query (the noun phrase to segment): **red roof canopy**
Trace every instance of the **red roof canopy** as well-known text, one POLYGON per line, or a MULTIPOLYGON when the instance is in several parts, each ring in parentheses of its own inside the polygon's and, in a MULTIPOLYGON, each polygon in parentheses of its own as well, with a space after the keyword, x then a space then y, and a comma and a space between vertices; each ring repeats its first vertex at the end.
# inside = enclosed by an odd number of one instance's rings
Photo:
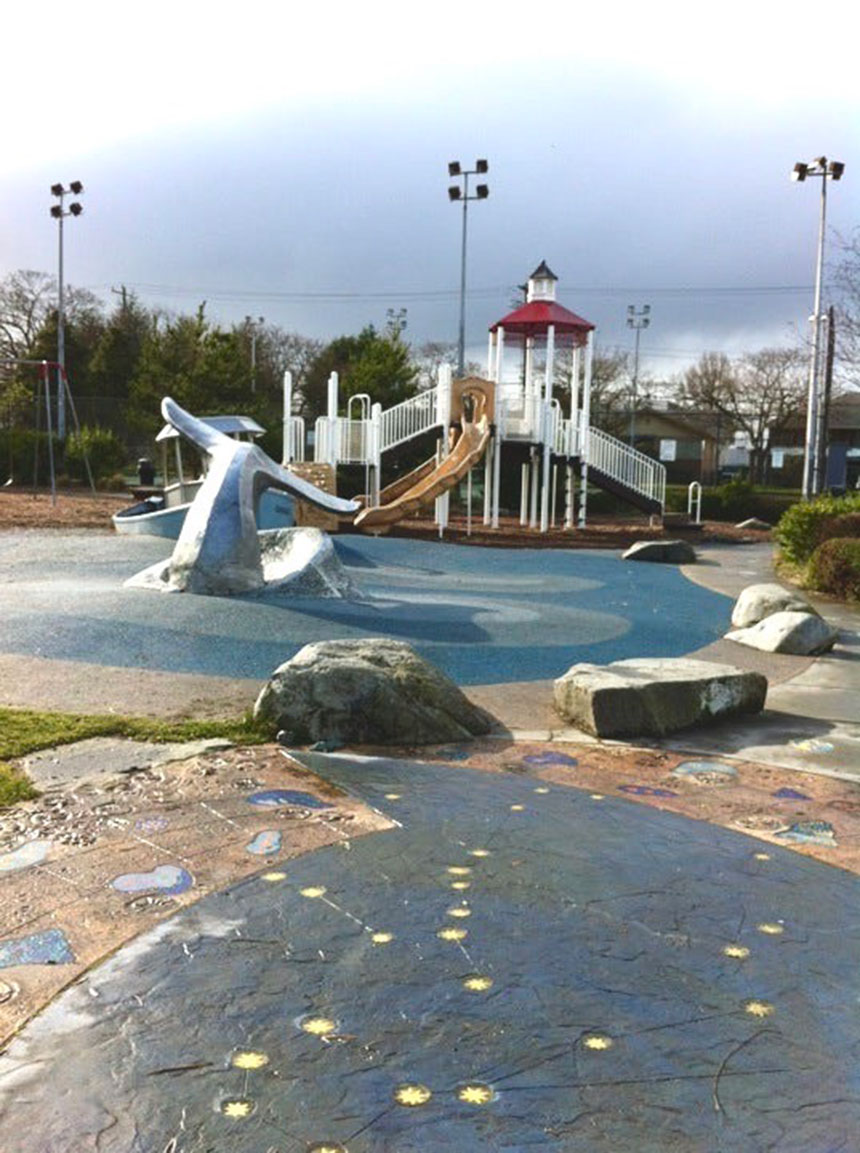
POLYGON ((516 334, 529 337, 546 335, 550 325, 555 327, 556 334, 567 334, 575 337, 575 343, 584 343, 589 332, 596 328, 593 324, 553 301, 533 301, 518 308, 490 327, 490 331, 495 332, 502 326, 507 334, 516 334))

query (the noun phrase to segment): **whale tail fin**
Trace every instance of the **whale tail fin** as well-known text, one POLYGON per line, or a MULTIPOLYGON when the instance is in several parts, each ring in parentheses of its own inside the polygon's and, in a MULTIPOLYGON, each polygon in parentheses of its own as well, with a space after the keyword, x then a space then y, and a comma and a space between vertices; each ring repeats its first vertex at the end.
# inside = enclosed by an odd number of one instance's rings
POLYGON ((220 445, 232 443, 232 439, 185 410, 170 397, 164 397, 161 404, 162 417, 182 435, 201 450, 209 453, 220 445))

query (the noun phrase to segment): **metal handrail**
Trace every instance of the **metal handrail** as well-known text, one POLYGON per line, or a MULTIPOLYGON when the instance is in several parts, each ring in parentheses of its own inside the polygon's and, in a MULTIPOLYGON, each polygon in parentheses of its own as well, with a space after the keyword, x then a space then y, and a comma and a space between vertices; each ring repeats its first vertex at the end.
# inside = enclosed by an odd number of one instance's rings
POLYGON ((379 452, 383 452, 400 444, 430 429, 439 423, 438 416, 437 394, 435 389, 430 389, 404 401, 382 412, 379 452))
POLYGON ((666 471, 665 466, 603 431, 590 426, 586 439, 588 465, 594 467, 609 477, 659 504, 663 508, 665 504, 666 471))
POLYGON ((694 503, 696 506, 696 512, 695 523, 700 525, 701 521, 702 497, 702 484, 698 481, 692 481, 688 487, 688 493, 687 512, 688 516, 692 516, 694 503))
POLYGON ((315 425, 314 459, 318 462, 341 463, 366 463, 372 460, 372 420, 353 420, 343 417, 330 418, 322 416, 317 418, 315 425))

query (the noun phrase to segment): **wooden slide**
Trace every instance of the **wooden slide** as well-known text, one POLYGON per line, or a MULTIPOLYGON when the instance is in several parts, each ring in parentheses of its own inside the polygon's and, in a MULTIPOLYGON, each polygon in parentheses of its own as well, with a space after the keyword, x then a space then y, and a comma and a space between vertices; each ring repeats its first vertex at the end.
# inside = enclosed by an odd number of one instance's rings
POLYGON ((355 519, 355 525, 364 529, 371 529, 391 526, 455 486, 484 455, 491 433, 485 394, 476 389, 469 392, 475 407, 474 419, 467 420, 465 413, 461 416, 461 431, 451 452, 430 472, 400 496, 386 504, 362 510, 355 519))

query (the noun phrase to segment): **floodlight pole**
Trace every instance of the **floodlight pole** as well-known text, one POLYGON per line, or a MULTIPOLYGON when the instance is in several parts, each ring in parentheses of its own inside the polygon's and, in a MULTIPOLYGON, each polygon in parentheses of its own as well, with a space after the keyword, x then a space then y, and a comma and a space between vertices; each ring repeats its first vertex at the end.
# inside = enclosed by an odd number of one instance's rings
POLYGON ((78 195, 84 190, 80 181, 73 181, 67 189, 60 182, 51 186, 51 193, 59 200, 59 204, 51 206, 50 215, 58 221, 58 318, 57 345, 58 380, 57 411, 57 436, 61 441, 65 439, 66 431, 65 364, 65 350, 64 273, 64 218, 69 215, 78 216, 83 210, 78 202, 71 204, 67 212, 64 207, 64 197, 70 194, 78 195))
POLYGON ((821 361, 821 336, 822 324, 821 303, 826 225, 826 192, 828 179, 840 180, 845 165, 822 156, 809 163, 798 162, 794 167, 791 178, 801 183, 809 176, 821 177, 821 190, 813 313, 809 320, 813 327, 807 402, 807 411, 802 488, 802 497, 806 501, 819 492, 822 462, 820 458, 822 448, 818 416, 818 385, 821 361))
POLYGON ((489 193, 488 185, 477 185, 475 195, 469 196, 469 175, 485 174, 488 170, 487 160, 476 160, 476 169, 463 170, 459 162, 450 162, 448 168, 450 177, 461 177, 463 181, 462 189, 458 186, 450 186, 448 192, 450 201, 462 200, 463 208, 461 251, 460 301, 458 343, 458 377, 462 378, 465 373, 465 309, 467 234, 467 207, 469 201, 486 199, 489 193))
POLYGON ((632 382, 632 394, 630 420, 629 443, 631 448, 635 448, 637 391, 638 387, 640 330, 648 327, 650 323, 650 305, 646 304, 638 313, 633 305, 628 305, 627 318, 627 326, 635 330, 634 368, 632 382))

